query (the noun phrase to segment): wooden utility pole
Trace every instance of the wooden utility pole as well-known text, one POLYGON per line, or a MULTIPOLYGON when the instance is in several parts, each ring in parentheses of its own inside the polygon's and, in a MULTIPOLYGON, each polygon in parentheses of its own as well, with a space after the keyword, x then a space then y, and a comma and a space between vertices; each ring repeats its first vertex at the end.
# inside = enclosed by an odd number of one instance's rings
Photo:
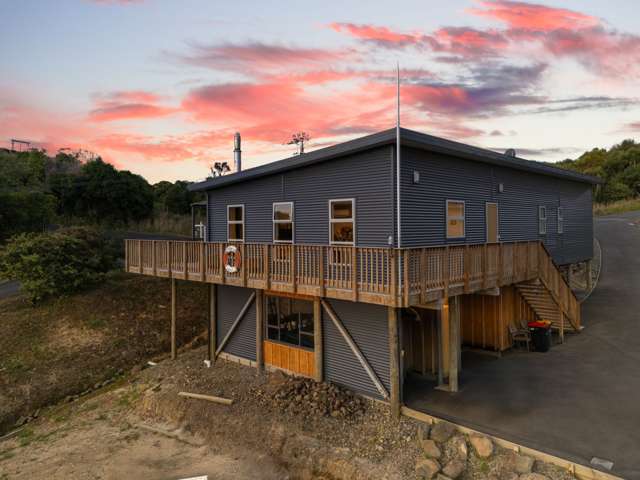
POLYGON ((322 319, 322 315, 320 297, 315 297, 313 304, 314 337, 314 357, 315 373, 314 380, 321 383, 324 379, 323 366, 323 342, 322 319))
POLYGON ((171 282, 171 358, 175 360, 177 356, 176 333, 177 309, 177 286, 176 279, 172 277, 171 282))
POLYGON ((398 320, 398 310, 394 307, 388 307, 388 333, 390 362, 390 403, 392 415, 397 418, 400 418, 401 401, 400 396, 400 372, 399 351, 398 320))

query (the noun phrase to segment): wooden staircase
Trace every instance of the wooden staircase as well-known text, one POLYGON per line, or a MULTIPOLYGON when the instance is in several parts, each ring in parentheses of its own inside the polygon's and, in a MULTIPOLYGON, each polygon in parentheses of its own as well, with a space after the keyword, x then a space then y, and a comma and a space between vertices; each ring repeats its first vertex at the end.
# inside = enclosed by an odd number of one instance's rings
POLYGON ((566 329, 570 328, 578 333, 581 330, 578 322, 565 312, 563 312, 561 307, 556 301, 551 293, 539 279, 532 282, 520 283, 515 285, 517 289, 525 301, 534 311, 541 320, 545 320, 551 322, 552 328, 557 329, 562 337, 566 329))

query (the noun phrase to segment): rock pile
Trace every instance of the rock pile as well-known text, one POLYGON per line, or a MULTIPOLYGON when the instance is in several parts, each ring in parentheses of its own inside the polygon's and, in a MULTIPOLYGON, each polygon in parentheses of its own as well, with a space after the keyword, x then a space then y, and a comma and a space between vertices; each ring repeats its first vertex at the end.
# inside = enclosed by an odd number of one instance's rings
POLYGON ((352 394, 352 393, 333 384, 316 382, 310 379, 296 377, 274 376, 275 378, 266 392, 255 392, 266 400, 275 405, 279 410, 294 414, 301 414, 319 416, 328 416, 336 418, 352 418, 363 414, 366 408, 365 400, 352 394))
POLYGON ((464 478, 488 478, 498 480, 542 480, 571 478, 567 472, 549 465, 537 465, 533 458, 497 447, 490 438, 476 434, 468 436, 462 433, 452 424, 442 421, 432 426, 424 425, 419 428, 417 438, 421 453, 414 467, 417 478, 427 480, 452 480, 464 478))

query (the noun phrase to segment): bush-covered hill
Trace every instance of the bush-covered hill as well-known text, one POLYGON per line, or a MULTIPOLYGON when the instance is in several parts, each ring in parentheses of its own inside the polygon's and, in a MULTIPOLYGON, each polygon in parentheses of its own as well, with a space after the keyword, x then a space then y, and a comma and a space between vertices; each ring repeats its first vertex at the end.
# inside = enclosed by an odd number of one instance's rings
POLYGON ((594 200, 598 203, 608 203, 640 197, 640 144, 632 140, 626 140, 621 143, 613 146, 607 150, 603 148, 596 148, 583 154, 575 160, 568 159, 555 164, 560 167, 599 177, 604 183, 596 189, 594 200))

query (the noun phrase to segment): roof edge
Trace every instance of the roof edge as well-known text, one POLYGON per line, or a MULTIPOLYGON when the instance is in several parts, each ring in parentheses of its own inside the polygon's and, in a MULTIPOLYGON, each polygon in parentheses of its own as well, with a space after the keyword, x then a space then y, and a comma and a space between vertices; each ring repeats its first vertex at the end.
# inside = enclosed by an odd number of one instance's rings
MULTIPOLYGON (((461 158, 495 165, 594 185, 604 183, 599 178, 554 166, 553 164, 509 156, 490 150, 407 129, 401 127, 401 140, 403 145, 461 158)), ((396 140, 396 134, 395 127, 379 132, 299 155, 289 157, 228 175, 222 176, 191 184, 187 187, 191 191, 206 191, 264 176, 299 168, 388 144, 394 144, 396 140)))

